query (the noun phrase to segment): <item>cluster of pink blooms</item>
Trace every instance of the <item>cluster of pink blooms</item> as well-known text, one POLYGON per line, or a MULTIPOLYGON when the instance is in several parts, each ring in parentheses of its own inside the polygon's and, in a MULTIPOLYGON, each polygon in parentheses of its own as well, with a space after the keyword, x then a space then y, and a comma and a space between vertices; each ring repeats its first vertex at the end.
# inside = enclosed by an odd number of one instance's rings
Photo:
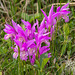
MULTIPOLYGON (((60 8, 60 6, 57 8, 56 13, 53 11, 54 6, 52 4, 51 10, 50 8, 49 16, 47 16, 45 12, 41 9, 41 10, 45 17, 44 18, 40 24, 39 26, 38 20, 35 21, 37 22, 33 24, 33 26, 31 26, 31 24, 27 21, 21 20, 22 22, 25 26, 25 30, 24 31, 20 25, 16 23, 12 20, 13 28, 11 25, 7 24, 5 24, 5 29, 3 30, 7 33, 4 38, 6 41, 10 36, 11 40, 15 41, 14 42, 14 46, 16 46, 12 49, 14 49, 13 58, 17 59, 17 58, 19 54, 19 49, 20 51, 20 59, 23 60, 27 61, 27 59, 29 59, 32 65, 33 65, 37 56, 38 56, 39 59, 40 57, 40 55, 44 53, 45 53, 50 50, 50 41, 52 37, 52 35, 54 31, 55 25, 60 18, 66 19, 65 20, 65 22, 68 22, 69 21, 69 17, 67 15, 71 12, 67 10, 70 8, 67 8, 67 7, 69 3, 67 3, 67 4, 63 6, 60 8), (45 44, 45 46, 42 46, 43 41, 45 44)), ((48 57, 52 57, 51 56, 50 54, 52 53, 48 53, 48 57)))

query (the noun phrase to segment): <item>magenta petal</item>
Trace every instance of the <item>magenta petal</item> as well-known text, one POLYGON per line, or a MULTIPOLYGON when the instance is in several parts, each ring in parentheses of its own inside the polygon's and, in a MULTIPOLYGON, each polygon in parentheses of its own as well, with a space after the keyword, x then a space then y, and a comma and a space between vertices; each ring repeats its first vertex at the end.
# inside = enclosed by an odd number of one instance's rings
POLYGON ((28 25, 27 21, 25 21, 21 19, 22 23, 26 26, 28 25))
POLYGON ((39 34, 40 35, 41 35, 45 32, 45 28, 40 28, 42 29, 38 30, 39 34))
POLYGON ((6 31, 8 30, 4 29, 3 28, 4 32, 8 32, 6 31))
POLYGON ((43 28, 45 28, 45 18, 44 18, 41 23, 39 29, 40 30, 43 28))
POLYGON ((32 65, 34 65, 35 59, 35 55, 34 53, 31 59, 31 56, 29 56, 30 61, 32 65))
POLYGON ((50 42, 46 40, 43 41, 48 45, 48 48, 50 46, 50 42))
POLYGON ((25 60, 25 61, 29 58, 27 57, 28 55, 29 54, 25 51, 20 51, 20 59, 25 60))
POLYGON ((49 20, 53 14, 53 9, 54 7, 53 4, 49 12, 49 20))
POLYGON ((59 6, 56 11, 59 12, 60 10, 60 6, 59 6))
POLYGON ((13 27, 7 24, 5 24, 5 29, 3 29, 5 32, 9 34, 14 33, 15 34, 16 33, 13 27))
POLYGON ((65 15, 61 18, 65 19, 65 22, 68 22, 69 21, 69 17, 65 15))
POLYGON ((62 13, 58 12, 52 15, 53 19, 56 19, 54 18, 58 16, 62 13))
POLYGON ((67 4, 66 4, 63 6, 62 6, 61 10, 66 8, 69 4, 68 2, 67 4))
POLYGON ((53 21, 53 25, 55 25, 57 21, 56 20, 55 18, 53 21))
POLYGON ((10 37, 12 37, 12 35, 10 34, 6 34, 4 37, 5 41, 6 40, 10 37))
POLYGON ((27 51, 27 44, 25 43, 24 42, 20 50, 23 51, 23 50, 27 51))
POLYGON ((34 23, 32 27, 32 33, 35 32, 36 28, 34 27, 38 24, 36 23, 34 23))
POLYGON ((48 23, 48 18, 45 12, 41 9, 41 10, 45 17, 48 23))
POLYGON ((51 56, 51 53, 48 53, 48 58, 52 57, 51 56))
POLYGON ((71 11, 67 11, 63 10, 61 13, 66 15, 67 14, 71 13, 69 12, 71 11))
POLYGON ((19 41, 14 39, 14 42, 21 48, 22 47, 22 43, 19 41))
POLYGON ((50 32, 43 34, 43 36, 46 36, 50 34, 50 32))
POLYGON ((8 24, 5 24, 5 28, 8 29, 15 29, 13 27, 8 24))
POLYGON ((22 30, 22 29, 20 25, 16 23, 12 20, 12 23, 14 28, 17 33, 20 31, 18 30, 22 30))
POLYGON ((15 23, 12 19, 12 23, 14 28, 18 33, 17 27, 17 23, 15 23))
POLYGON ((25 21, 21 19, 21 20, 25 26, 25 28, 31 29, 31 24, 27 21, 25 21))
POLYGON ((16 45, 14 49, 13 47, 15 53, 16 51, 18 54, 18 46, 16 45))
POLYGON ((39 24, 37 18, 36 20, 37 26, 37 30, 39 28, 39 24))
POLYGON ((18 54, 19 53, 15 52, 14 51, 13 58, 17 59, 18 55, 18 54))
POLYGON ((31 40, 30 39, 27 43, 27 48, 32 44, 34 43, 35 39, 31 40))
POLYGON ((39 51, 40 55, 50 50, 50 48, 47 48, 50 46, 44 46, 40 48, 39 51))
POLYGON ((71 8, 65 8, 60 11, 66 10, 66 11, 70 9, 71 8))

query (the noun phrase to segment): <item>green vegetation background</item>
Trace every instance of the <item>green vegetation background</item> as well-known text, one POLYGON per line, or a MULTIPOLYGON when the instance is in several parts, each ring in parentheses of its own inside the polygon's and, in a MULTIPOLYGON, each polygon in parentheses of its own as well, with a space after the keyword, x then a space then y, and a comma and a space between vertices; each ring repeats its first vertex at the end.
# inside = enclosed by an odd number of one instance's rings
MULTIPOLYGON (((11 25, 12 25, 11 21, 13 18, 13 20, 21 25, 24 30, 24 26, 22 22, 21 23, 21 19, 23 19, 30 22, 33 26, 33 24, 37 18, 39 21, 39 25, 42 20, 44 16, 41 11, 40 9, 43 9, 46 13, 48 15, 50 8, 53 2, 54 3, 60 3, 60 7, 61 5, 62 7, 61 3, 73 2, 69 0, 0 0, 0 70, 3 74, 4 75, 19 75, 18 72, 18 61, 14 59, 13 59, 12 55, 13 57, 13 50, 11 49, 12 43, 10 39, 6 40, 4 40, 4 35, 7 34, 3 31, 4 27, 4 24, 7 23, 11 25)), ((29 65, 31 64, 26 63, 27 65, 27 73, 26 70, 24 68, 26 67, 24 66, 23 65, 24 61, 23 64, 21 61, 21 75, 23 72, 23 75, 25 74, 28 75, 33 75, 34 72, 34 75, 36 75, 38 71, 38 75, 74 75, 75 73, 75 6, 69 6, 70 8, 71 14, 70 12, 69 17, 70 19, 68 23, 64 23, 64 20, 61 20, 58 25, 58 32, 57 34, 59 35, 56 35, 56 32, 54 32, 53 39, 51 42, 50 52, 52 53, 52 56, 49 61, 50 63, 45 66, 42 71, 42 74, 39 73, 40 69, 39 70, 38 64, 39 64, 37 60, 34 66, 29 65)), ((55 5, 54 9, 56 9, 59 5, 55 5)), ((43 55, 43 59, 44 57, 46 55, 43 55)))

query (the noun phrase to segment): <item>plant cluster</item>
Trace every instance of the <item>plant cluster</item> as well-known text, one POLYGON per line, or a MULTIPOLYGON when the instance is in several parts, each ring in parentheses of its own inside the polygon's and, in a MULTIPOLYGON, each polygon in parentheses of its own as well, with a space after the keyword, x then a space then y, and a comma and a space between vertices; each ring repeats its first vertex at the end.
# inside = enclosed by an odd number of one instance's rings
MULTIPOLYGON (((54 8, 53 4, 50 10, 49 15, 48 17, 45 12, 41 9, 41 10, 44 15, 45 16, 40 24, 40 26, 38 20, 35 21, 37 22, 33 24, 33 26, 31 26, 31 24, 27 21, 21 20, 25 26, 25 30, 24 31, 20 25, 16 23, 12 20, 13 28, 11 25, 7 24, 5 24, 5 29, 3 30, 7 33, 4 37, 5 41, 6 40, 9 38, 11 38, 12 42, 14 42, 13 45, 13 47, 10 47, 14 50, 13 57, 13 58, 17 59, 18 56, 21 60, 23 60, 27 61, 28 58, 33 66, 36 59, 40 60, 38 59, 40 59, 40 54, 41 56, 44 52, 45 53, 50 50, 50 41, 52 41, 52 36, 55 30, 56 25, 61 18, 62 18, 66 21, 64 22, 68 22, 69 20, 68 14, 70 13, 69 8, 66 7, 70 4, 68 2, 67 4, 63 6, 60 8, 60 5, 57 9, 55 13, 53 10, 54 10, 54 8), (45 45, 42 45, 43 42, 45 45)), ((48 58, 52 57, 51 56, 51 53, 48 52, 48 58)))

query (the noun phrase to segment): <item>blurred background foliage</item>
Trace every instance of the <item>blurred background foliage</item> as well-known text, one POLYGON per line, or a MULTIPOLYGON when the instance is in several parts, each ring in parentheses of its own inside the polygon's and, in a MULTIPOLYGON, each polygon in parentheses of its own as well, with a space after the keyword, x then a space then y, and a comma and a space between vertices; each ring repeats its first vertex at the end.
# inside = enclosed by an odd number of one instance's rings
MULTIPOLYGON (((33 24, 36 20, 37 18, 39 21, 39 25, 42 20, 44 16, 41 11, 40 9, 43 9, 46 13, 48 15, 50 9, 52 4, 54 4, 54 9, 55 11, 58 6, 62 6, 63 4, 61 3, 69 3, 67 2, 71 3, 69 6, 70 8, 71 14, 70 12, 69 16, 70 19, 68 23, 64 23, 64 20, 60 19, 62 20, 58 23, 58 29, 57 34, 56 36, 56 32, 54 32, 53 39, 51 42, 50 52, 52 53, 52 57, 48 60, 48 59, 43 60, 40 62, 48 61, 50 63, 45 62, 44 64, 42 63, 44 66, 42 67, 43 69, 41 74, 38 72, 40 71, 39 67, 39 63, 36 59, 36 62, 34 66, 29 65, 26 61, 27 67, 27 73, 26 70, 24 68, 26 67, 24 66, 23 65, 24 62, 21 62, 21 67, 22 65, 21 71, 23 74, 30 75, 36 75, 37 71, 38 73, 38 75, 75 75, 75 4, 72 4, 73 3, 75 3, 75 0, 0 0, 0 70, 3 74, 4 75, 18 75, 18 61, 14 59, 13 59, 12 55, 13 57, 13 50, 11 49, 12 43, 10 39, 6 40, 4 40, 4 38, 5 32, 3 31, 4 27, 4 24, 7 23, 11 25, 12 26, 11 20, 13 19, 16 22, 21 25, 24 30, 24 26, 22 22, 21 23, 21 19, 23 19, 30 22, 33 26, 33 24)), ((41 57, 45 58, 45 54, 44 53, 41 57)))

